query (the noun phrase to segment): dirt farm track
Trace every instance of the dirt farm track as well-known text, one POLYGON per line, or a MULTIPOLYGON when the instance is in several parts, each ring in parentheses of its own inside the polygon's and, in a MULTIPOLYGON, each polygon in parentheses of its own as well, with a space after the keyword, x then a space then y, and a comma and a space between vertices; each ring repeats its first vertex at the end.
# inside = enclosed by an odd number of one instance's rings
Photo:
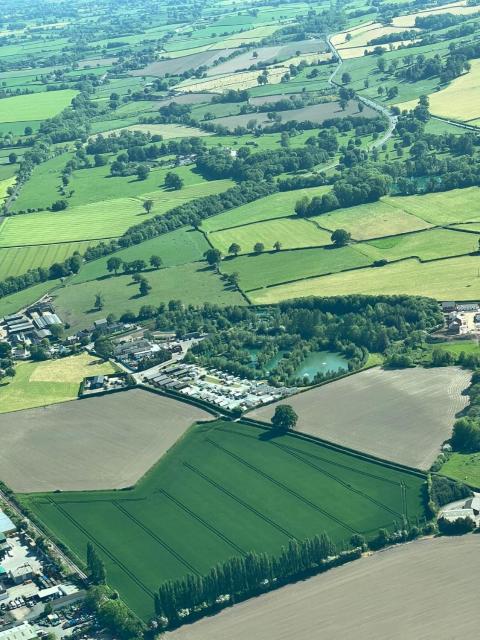
POLYGON ((211 419, 211 415, 190 405, 145 391, 136 389, 125 392, 0 415, 0 479, 16 492, 68 491, 123 488, 133 485, 176 441, 194 421, 211 419))
POLYGON ((466 537, 427 539, 388 549, 307 580, 236 605, 214 616, 165 635, 167 640, 310 640, 455 640, 478 637, 478 577, 480 569, 480 536, 472 534, 466 537))
MULTIPOLYGON (((461 394, 469 383, 470 375, 467 371, 454 367, 429 369, 419 368, 400 370, 385 370, 373 368, 292 397, 288 400, 299 416, 297 430, 386 459, 417 468, 428 469, 434 461, 440 451, 441 444, 450 437, 456 414, 466 406, 469 397, 461 394)), ((247 415, 252 418, 269 422, 275 410, 276 403, 257 409, 247 415)))

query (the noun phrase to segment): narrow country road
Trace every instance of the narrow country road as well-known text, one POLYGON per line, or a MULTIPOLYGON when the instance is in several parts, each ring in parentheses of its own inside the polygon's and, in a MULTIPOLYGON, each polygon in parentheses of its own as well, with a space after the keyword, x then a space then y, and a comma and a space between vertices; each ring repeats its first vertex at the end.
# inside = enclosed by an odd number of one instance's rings
MULTIPOLYGON (((377 111, 388 118, 389 124, 387 129, 383 135, 369 145, 368 150, 380 147, 392 136, 397 123, 398 118, 392 114, 388 108, 369 98, 367 98, 357 94, 357 99, 368 106, 377 111)), ((340 82, 335 81, 335 78, 342 67, 343 61, 338 51, 331 41, 332 35, 328 35, 326 41, 331 52, 338 62, 337 66, 328 79, 329 84, 337 86, 341 86, 340 82)))

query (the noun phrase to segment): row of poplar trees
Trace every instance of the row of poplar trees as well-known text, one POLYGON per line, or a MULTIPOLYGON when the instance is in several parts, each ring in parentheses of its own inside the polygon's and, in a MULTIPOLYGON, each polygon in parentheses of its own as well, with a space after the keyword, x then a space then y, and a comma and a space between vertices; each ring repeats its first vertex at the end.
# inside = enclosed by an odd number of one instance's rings
POLYGON ((323 565, 325 560, 337 555, 337 549, 326 533, 299 542, 292 539, 277 558, 267 554, 251 552, 242 557, 234 557, 217 565, 205 576, 189 575, 184 579, 163 583, 155 597, 155 611, 158 617, 168 618, 170 624, 177 622, 179 611, 183 609, 193 609, 197 607, 208 609, 216 604, 220 596, 229 594, 230 598, 245 597, 271 585, 275 582, 284 582, 305 572, 313 571, 323 565))

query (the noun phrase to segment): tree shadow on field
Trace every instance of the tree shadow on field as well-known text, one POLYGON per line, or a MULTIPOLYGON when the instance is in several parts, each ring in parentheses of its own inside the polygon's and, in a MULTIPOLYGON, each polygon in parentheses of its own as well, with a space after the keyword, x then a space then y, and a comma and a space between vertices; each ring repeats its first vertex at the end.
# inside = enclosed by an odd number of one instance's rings
POLYGON ((261 441, 270 441, 283 434, 280 433, 280 432, 272 428, 267 430, 266 430, 259 435, 258 438, 261 441))

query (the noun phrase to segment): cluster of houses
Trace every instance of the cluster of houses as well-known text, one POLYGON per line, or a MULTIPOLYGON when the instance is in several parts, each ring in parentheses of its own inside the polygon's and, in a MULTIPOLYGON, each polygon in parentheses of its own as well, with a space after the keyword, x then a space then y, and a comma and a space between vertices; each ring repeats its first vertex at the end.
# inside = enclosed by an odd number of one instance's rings
POLYGON ((196 365, 178 363, 173 364, 153 373, 148 373, 143 376, 143 382, 157 388, 176 392, 186 396, 207 402, 227 411, 239 410, 243 411, 284 398, 296 392, 295 388, 273 387, 264 382, 239 378, 219 370, 209 370, 196 365))
POLYGON ((480 333, 480 308, 478 303, 457 303, 453 301, 442 302, 442 311, 444 312, 448 333, 454 335, 464 335, 480 333))
POLYGON ((39 343, 46 338, 52 337, 52 327, 57 325, 62 325, 62 321, 49 303, 44 302, 40 302, 35 305, 23 311, 25 312, 8 315, 0 319, 0 334, 2 338, 10 343, 14 349, 14 357, 20 359, 28 357, 26 347, 39 343))

